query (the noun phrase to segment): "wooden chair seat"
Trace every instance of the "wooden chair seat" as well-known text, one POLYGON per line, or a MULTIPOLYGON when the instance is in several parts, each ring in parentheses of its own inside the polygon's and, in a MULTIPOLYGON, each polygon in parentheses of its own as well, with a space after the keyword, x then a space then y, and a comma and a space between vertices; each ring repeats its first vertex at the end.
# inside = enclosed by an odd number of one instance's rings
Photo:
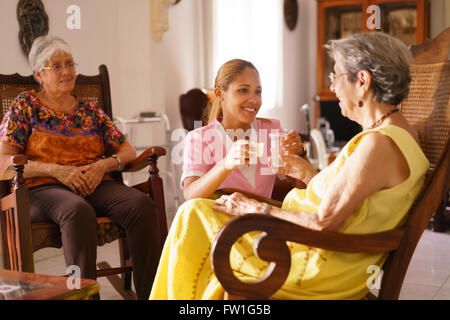
MULTIPOLYGON (((57 224, 46 222, 42 222, 38 223, 32 223, 31 227, 32 231, 33 250, 34 252, 40 249, 48 247, 60 248, 62 247, 61 238, 61 233, 57 224)), ((127 237, 124 229, 115 223, 110 218, 102 217, 97 219, 97 245, 102 246, 115 240, 127 237)))
POLYGON ((56 224, 47 222, 42 222, 38 223, 34 223, 31 225, 32 235, 32 242, 33 252, 34 252, 40 249, 48 247, 61 248, 62 246, 61 240, 61 236, 59 228, 56 224))
POLYGON ((104 244, 113 242, 115 240, 127 237, 124 229, 112 221, 110 218, 103 217, 101 218, 97 218, 97 246, 103 246, 104 244))

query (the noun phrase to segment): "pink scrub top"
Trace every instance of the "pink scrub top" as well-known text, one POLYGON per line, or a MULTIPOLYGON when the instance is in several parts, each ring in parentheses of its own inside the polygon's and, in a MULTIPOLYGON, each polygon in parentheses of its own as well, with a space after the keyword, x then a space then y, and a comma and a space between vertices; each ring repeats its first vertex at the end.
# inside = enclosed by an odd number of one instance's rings
MULTIPOLYGON (((270 156, 270 133, 284 132, 280 124, 279 120, 256 118, 250 127, 250 140, 264 144, 262 156, 253 160, 253 164, 249 166, 240 166, 232 171, 217 189, 230 188, 240 189, 250 192, 269 198, 271 197, 276 176, 268 165, 268 160, 270 156)), ((217 119, 208 125, 194 130, 188 133, 185 139, 183 158, 183 171, 181 179, 181 187, 184 188, 184 181, 187 177, 196 176, 201 177, 206 173, 225 157, 233 142, 232 138, 225 131, 218 118, 217 119)), ((239 132, 231 131, 231 136, 235 135, 242 138, 244 131, 239 132)))

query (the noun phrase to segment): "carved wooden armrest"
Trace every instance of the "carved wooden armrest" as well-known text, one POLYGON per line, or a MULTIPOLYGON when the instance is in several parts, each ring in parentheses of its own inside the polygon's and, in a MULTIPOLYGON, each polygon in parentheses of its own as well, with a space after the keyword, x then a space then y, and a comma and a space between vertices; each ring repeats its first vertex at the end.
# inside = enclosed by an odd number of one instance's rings
POLYGON ((1 208, 0 221, 1 244, 3 253, 3 264, 12 270, 21 271, 34 272, 34 265, 32 253, 31 223, 30 219, 29 210, 28 192, 23 175, 24 167, 28 160, 26 156, 22 154, 11 155, 11 163, 14 173, 12 192, 9 188, 8 183, 2 183, 1 190, 2 195, 0 203, 1 208))
POLYGON ((11 164, 8 166, 4 173, 0 178, 0 181, 4 181, 13 180, 23 168, 23 167, 28 161, 27 157, 25 155, 21 154, 17 154, 10 157, 11 164))
POLYGON ((290 271, 291 261, 290 251, 285 241, 295 242, 314 247, 334 251, 353 253, 375 253, 396 250, 399 246, 401 238, 405 231, 402 228, 380 233, 365 235, 353 235, 327 231, 316 231, 270 216, 258 214, 246 214, 232 219, 221 228, 213 244, 211 259, 215 274, 227 293, 236 297, 246 297, 252 299, 267 299, 280 289, 286 280, 290 271), (267 272, 264 276, 257 280, 243 282, 234 275, 230 263, 230 254, 232 245, 244 234, 253 231, 259 231, 263 232, 255 242, 253 246, 255 254, 260 258, 270 262, 267 272))
POLYGON ((272 199, 261 196, 250 192, 238 189, 230 188, 223 188, 225 189, 220 189, 215 192, 217 198, 224 194, 229 195, 235 192, 238 192, 246 196, 246 197, 254 199, 260 202, 271 204, 272 206, 281 207, 283 202, 272 199))
POLYGON ((158 223, 160 230, 161 245, 163 245, 168 232, 167 219, 166 214, 163 182, 159 174, 159 170, 157 166, 157 162, 159 157, 166 155, 166 151, 164 147, 155 146, 147 149, 143 152, 134 160, 127 165, 122 172, 136 172, 148 166, 149 177, 147 182, 143 182, 133 186, 132 187, 141 191, 149 195, 154 201, 157 210, 158 223))
POLYGON ((152 146, 154 147, 150 147, 143 152, 134 160, 127 164, 127 165, 123 170, 122 172, 135 172, 140 170, 144 168, 149 165, 149 159, 153 159, 156 160, 160 157, 166 155, 166 151, 165 148, 157 146, 152 146))

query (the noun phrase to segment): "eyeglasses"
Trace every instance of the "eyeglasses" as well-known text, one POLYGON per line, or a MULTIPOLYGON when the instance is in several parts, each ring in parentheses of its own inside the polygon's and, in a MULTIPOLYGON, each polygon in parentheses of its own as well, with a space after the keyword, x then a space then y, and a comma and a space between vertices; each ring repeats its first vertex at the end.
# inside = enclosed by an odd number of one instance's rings
POLYGON ((335 83, 334 82, 339 76, 348 75, 356 74, 359 72, 355 72, 345 73, 336 74, 332 72, 329 74, 329 78, 331 82, 331 83, 335 83))
POLYGON ((63 65, 56 64, 51 66, 45 66, 41 68, 44 70, 52 70, 57 73, 62 73, 63 69, 66 68, 70 71, 74 71, 77 68, 78 64, 73 62, 70 62, 63 66, 63 65))

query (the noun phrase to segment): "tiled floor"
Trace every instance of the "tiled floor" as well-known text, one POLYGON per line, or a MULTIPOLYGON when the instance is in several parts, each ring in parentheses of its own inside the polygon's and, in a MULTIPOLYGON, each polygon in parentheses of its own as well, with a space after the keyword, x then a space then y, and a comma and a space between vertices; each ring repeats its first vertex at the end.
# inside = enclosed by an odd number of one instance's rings
POLYGON ((423 299, 450 300, 450 231, 443 233, 438 233, 427 230, 426 229, 419 242, 414 254, 406 275, 401 293, 399 299, 423 299))
MULTIPOLYGON (((450 231, 443 233, 435 233, 426 229, 414 254, 404 281, 402 290, 400 294, 400 299, 405 300, 433 300, 437 299, 450 300, 450 231)), ((61 249, 46 248, 35 253, 36 267, 36 273, 59 275, 65 274, 65 267, 63 255, 61 249)), ((117 240, 114 243, 98 248, 98 261, 107 261, 114 267, 119 265, 117 240)), ((98 281, 100 288, 101 299, 116 300, 122 300, 121 296, 116 292, 105 278, 99 278, 98 281)))

